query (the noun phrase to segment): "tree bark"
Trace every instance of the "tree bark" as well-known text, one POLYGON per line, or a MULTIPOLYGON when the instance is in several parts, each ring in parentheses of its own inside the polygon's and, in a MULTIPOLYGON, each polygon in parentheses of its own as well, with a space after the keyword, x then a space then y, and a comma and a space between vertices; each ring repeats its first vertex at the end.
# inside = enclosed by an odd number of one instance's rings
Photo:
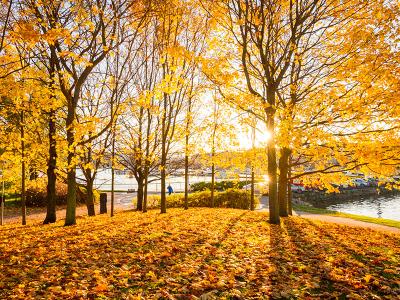
POLYGON ((211 193, 210 206, 212 209, 215 205, 214 197, 215 183, 215 165, 216 164, 212 163, 212 169, 211 174, 212 172, 211 177, 212 175, 211 182, 211 193))
POLYGON ((211 193, 210 206, 212 209, 215 205, 214 197, 215 183, 215 165, 214 161, 215 155, 215 141, 217 130, 217 103, 215 98, 214 101, 214 112, 213 110, 214 116, 214 124, 212 134, 212 146, 211 153, 212 169, 211 176, 212 174, 211 183, 211 193))
POLYGON ((65 226, 75 225, 76 223, 76 172, 74 158, 75 157, 74 144, 75 140, 74 133, 73 123, 75 119, 75 107, 73 103, 69 103, 68 108, 67 121, 66 119, 67 137, 68 150, 67 161, 68 165, 67 178, 67 206, 66 213, 65 226))
POLYGON ((22 160, 21 169, 21 205, 22 221, 22 225, 26 225, 26 188, 25 181, 26 173, 25 152, 25 136, 24 125, 25 127, 24 120, 24 113, 22 110, 21 115, 21 122, 20 126, 21 134, 21 156, 22 160))
POLYGON ((56 222, 56 172, 55 174, 57 156, 55 135, 56 133, 55 115, 55 111, 51 110, 49 114, 49 132, 48 136, 49 140, 49 158, 47 166, 47 176, 48 180, 47 185, 47 210, 46 217, 43 224, 47 224, 56 222))
POLYGON ((250 206, 250 210, 253 211, 254 211, 255 207, 254 206, 254 188, 255 178, 254 167, 252 167, 251 172, 251 191, 250 206))
POLYGON ((161 174, 161 213, 166 213, 166 176, 165 165, 162 165, 161 174))
MULTIPOLYGON (((187 210, 188 208, 188 204, 189 184, 189 133, 191 121, 191 113, 192 99, 193 98, 189 97, 188 102, 188 107, 186 117, 186 121, 185 142, 185 188, 184 205, 184 209, 187 210)), ((192 90, 193 88, 193 78, 192 80, 192 90)))
POLYGON ((87 192, 86 199, 86 203, 88 214, 88 216, 95 216, 95 205, 94 200, 93 185, 93 181, 91 180, 87 180, 86 188, 87 192))
POLYGON ((279 165, 279 172, 280 170, 279 177, 278 194, 279 208, 279 212, 281 217, 287 217, 288 215, 288 192, 287 194, 288 188, 288 163, 290 152, 290 150, 286 148, 282 148, 280 152, 279 165))
MULTIPOLYGON (((277 194, 277 163, 276 159, 275 138, 275 122, 274 118, 275 116, 275 112, 272 107, 268 107, 266 112, 267 114, 267 130, 271 133, 271 138, 268 144, 267 150, 268 162, 269 189, 269 217, 270 223, 275 224, 280 224, 279 209, 279 204, 277 194)), ((275 90, 271 87, 267 92, 267 100, 270 105, 275 105, 275 90)))
POLYGON ((137 199, 137 211, 142 211, 143 209, 143 205, 144 187, 143 178, 139 178, 138 182, 137 199))
POLYGON ((113 130, 112 135, 112 144, 111 163, 111 201, 110 216, 113 217, 114 215, 114 206, 115 188, 115 172, 114 168, 115 150, 115 126, 113 126, 112 129, 113 130))
POLYGON ((148 173, 147 168, 146 166, 145 175, 144 183, 143 198, 143 204, 142 211, 143 213, 147 212, 147 204, 148 188, 148 173))
MULTIPOLYGON (((161 179, 161 204, 160 202, 161 209, 161 213, 166 213, 166 155, 167 155, 166 151, 167 134, 166 129, 167 107, 168 96, 166 92, 163 95, 163 112, 161 128, 162 133, 161 142, 162 146, 161 153, 161 173, 160 171, 161 179)), ((163 67, 163 78, 165 78, 165 69, 166 67, 164 62, 163 67)))
POLYGON ((291 153, 289 156, 288 177, 288 214, 291 215, 292 215, 292 199, 293 193, 292 195, 292 190, 291 186, 292 182, 291 175, 292 177, 291 166, 292 162, 291 157, 291 153))
MULTIPOLYGON (((55 137, 56 133, 56 119, 55 110, 51 109, 48 116, 49 120, 48 124, 49 130, 48 136, 49 142, 49 159, 47 165, 47 180, 48 178, 47 187, 47 208, 46 217, 43 223, 47 224, 56 222, 56 180, 57 180, 55 171, 56 169, 57 158, 56 141, 55 137)), ((50 76, 50 82, 51 100, 56 101, 55 90, 55 70, 56 72, 55 59, 56 59, 54 46, 51 46, 51 52, 49 64, 50 64, 49 74, 50 76)))
POLYGON ((188 202, 189 184, 189 165, 188 146, 188 141, 189 137, 187 134, 185 140, 186 144, 185 157, 185 188, 184 205, 184 209, 187 210, 188 208, 188 202))

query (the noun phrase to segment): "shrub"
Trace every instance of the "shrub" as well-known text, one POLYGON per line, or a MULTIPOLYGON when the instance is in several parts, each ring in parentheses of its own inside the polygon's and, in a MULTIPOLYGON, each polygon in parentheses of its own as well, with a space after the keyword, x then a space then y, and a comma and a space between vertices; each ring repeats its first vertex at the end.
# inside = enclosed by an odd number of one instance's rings
MULTIPOLYGON (((242 209, 250 209, 250 192, 245 190, 235 189, 227 189, 226 191, 218 192, 214 192, 214 203, 215 207, 235 208, 242 209)), ((189 194, 188 201, 189 207, 209 207, 211 200, 211 191, 207 190, 203 191, 195 192, 189 194)), ((176 194, 172 194, 167 196, 167 207, 184 207, 184 194, 178 193, 176 194)), ((148 208, 156 208, 160 206, 160 195, 148 195, 148 208)), ((256 195, 255 200, 255 206, 259 203, 259 199, 256 195)))
MULTIPOLYGON (((26 205, 29 207, 42 207, 47 205, 47 182, 44 178, 40 178, 34 181, 31 181, 26 193, 26 205)), ((56 204, 61 205, 66 204, 67 200, 67 184, 60 182, 56 182, 56 204)), ((82 186, 77 186, 77 203, 85 203, 86 197, 86 189, 82 186)), ((93 192, 95 201, 98 201, 100 196, 98 191, 94 190, 93 192)))
MULTIPOLYGON (((215 190, 220 191, 222 191, 230 189, 241 189, 241 188, 250 183, 247 181, 221 181, 219 182, 215 182, 215 190)), ((211 182, 199 182, 191 184, 191 191, 194 192, 210 190, 211 188, 211 182)))
MULTIPOLYGON (((77 186, 77 202, 80 203, 86 203, 87 195, 87 191, 86 187, 79 185, 81 186, 77 186)), ((94 189, 93 192, 93 196, 95 204, 96 203, 98 203, 100 199, 100 192, 94 189)))

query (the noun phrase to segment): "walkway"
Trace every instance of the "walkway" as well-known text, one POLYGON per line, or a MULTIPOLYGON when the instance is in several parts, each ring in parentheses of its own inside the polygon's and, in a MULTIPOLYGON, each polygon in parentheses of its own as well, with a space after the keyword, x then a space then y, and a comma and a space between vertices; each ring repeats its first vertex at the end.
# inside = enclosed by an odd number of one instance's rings
MULTIPOLYGON (((365 222, 343 217, 330 216, 328 215, 315 214, 299 211, 293 211, 294 215, 309 219, 313 221, 318 221, 329 222, 344 225, 356 227, 370 228, 370 229, 388 232, 399 233, 400 235, 400 230, 399 228, 382 225, 373 223, 365 222)), ((257 210, 262 211, 268 211, 268 196, 263 196, 257 209, 257 210)))
POLYGON ((382 225, 373 223, 365 222, 348 218, 325 215, 315 214, 304 212, 298 211, 294 211, 295 215, 315 221, 321 221, 334 223, 344 225, 356 227, 361 227, 368 228, 376 230, 385 231, 389 232, 400 233, 400 229, 399 228, 382 225))

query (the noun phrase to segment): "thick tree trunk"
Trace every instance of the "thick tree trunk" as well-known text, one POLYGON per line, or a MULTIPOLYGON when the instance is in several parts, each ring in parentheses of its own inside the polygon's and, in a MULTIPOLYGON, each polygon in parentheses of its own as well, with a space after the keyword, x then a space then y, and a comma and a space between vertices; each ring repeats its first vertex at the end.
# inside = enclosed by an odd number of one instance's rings
POLYGON ((251 173, 251 193, 250 206, 250 210, 253 211, 254 211, 255 207, 254 206, 254 192, 255 176, 254 169, 252 166, 251 173))
POLYGON ((291 184, 292 186, 291 171, 291 163, 292 165, 291 157, 291 153, 289 156, 288 177, 288 214, 291 215, 292 215, 292 191, 291 184))
MULTIPOLYGON (((56 222, 56 202, 57 198, 56 191, 56 181, 57 179, 55 171, 56 169, 57 158, 56 139, 55 140, 56 132, 56 119, 55 110, 51 109, 48 116, 50 121, 48 122, 49 130, 48 136, 49 142, 49 159, 47 165, 47 180, 48 178, 47 187, 47 208, 46 217, 43 223, 47 224, 56 222)), ((55 51, 54 46, 50 46, 51 47, 50 66, 50 83, 51 99, 55 101, 56 100, 55 91, 54 92, 55 86, 55 51)))
MULTIPOLYGON (((277 167, 275 141, 275 119, 274 121, 275 114, 272 108, 267 108, 267 129, 271 135, 271 138, 268 144, 267 150, 268 162, 269 191, 269 217, 270 223, 275 224, 280 224, 279 209, 279 204, 277 194, 277 167)), ((268 103, 271 105, 275 104, 275 90, 272 88, 267 91, 267 95, 268 103)))
POLYGON ((67 138, 68 150, 67 161, 68 165, 67 178, 67 206, 66 213, 65 226, 74 225, 76 224, 76 193, 77 195, 76 186, 76 172, 74 158, 75 155, 74 146, 75 139, 74 134, 73 123, 75 119, 75 109, 71 102, 68 106, 68 112, 66 125, 67 129, 67 138))
POLYGON ((274 146, 268 146, 267 153, 268 151, 268 165, 269 187, 269 194, 268 192, 269 200, 269 205, 270 223, 275 224, 280 224, 279 211, 279 204, 277 194, 277 170, 276 155, 276 151, 274 146))
POLYGON ((143 201, 144 191, 144 187, 143 178, 140 178, 138 181, 137 199, 137 211, 142 211, 143 207, 143 201))
POLYGON ((26 225, 26 186, 25 182, 26 178, 26 173, 25 152, 25 141, 24 120, 24 112, 21 112, 21 151, 22 155, 21 156, 22 160, 21 169, 21 205, 22 221, 22 225, 26 225))
POLYGON ((88 214, 88 216, 95 216, 95 205, 94 200, 93 185, 93 181, 91 180, 87 180, 86 188, 87 192, 86 199, 86 203, 88 214))
POLYGON ((47 185, 47 210, 46 217, 43 223, 47 224, 56 222, 56 172, 55 174, 57 156, 55 134, 56 134, 55 113, 52 109, 49 114, 49 132, 48 136, 49 140, 49 158, 47 166, 47 176, 48 180, 47 185))
POLYGON ((279 165, 279 172, 280 170, 279 177, 278 193, 279 209, 279 213, 281 217, 287 217, 288 215, 288 193, 287 195, 288 187, 288 166, 289 162, 290 150, 286 148, 282 148, 280 152, 279 165))

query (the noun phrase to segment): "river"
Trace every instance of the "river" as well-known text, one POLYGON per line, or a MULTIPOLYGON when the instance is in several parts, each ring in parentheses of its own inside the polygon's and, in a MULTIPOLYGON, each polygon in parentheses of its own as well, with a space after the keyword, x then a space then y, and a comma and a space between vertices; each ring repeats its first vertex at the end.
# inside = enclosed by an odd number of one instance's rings
MULTIPOLYGON (((137 184, 136 179, 132 176, 116 171, 114 188, 116 191, 120 191, 137 190, 137 184)), ((103 169, 99 170, 94 183, 94 188, 107 191, 111 190, 111 169, 103 169)), ((167 185, 171 185, 175 192, 184 192, 184 176, 168 176, 166 182, 167 185)), ((154 193, 160 192, 161 188, 161 181, 153 176, 148 179, 151 181, 148 186, 148 191, 154 193)), ((189 176, 189 184, 191 184, 204 181, 207 182, 211 181, 211 176, 189 176)), ((83 182, 83 180, 78 180, 83 178, 82 172, 78 168, 77 173, 78 182, 79 181, 83 182)), ((216 180, 228 180, 224 177, 220 176, 216 176, 216 180)))
POLYGON ((396 220, 400 221, 400 197, 399 193, 394 195, 388 195, 377 197, 368 197, 356 199, 348 200, 345 202, 337 204, 328 205, 324 208, 331 210, 343 212, 352 214, 368 216, 378 218, 382 218, 387 219, 396 220))
MULTIPOLYGON (((390 195, 379 197, 360 197, 358 196, 351 200, 343 200, 343 202, 324 206, 319 206, 327 209, 354 214, 387 219, 398 220, 400 221, 400 194, 395 195, 390 195)), ((137 190, 137 183, 134 177, 124 174, 117 174, 115 176, 115 190, 120 191, 137 190)), ((94 186, 100 190, 111 190, 111 169, 105 169, 98 172, 94 186)), ((184 176, 171 176, 167 178, 167 185, 170 184, 173 188, 175 192, 180 192, 184 191, 184 176)), ((160 193, 160 180, 154 178, 150 178, 151 182, 148 188, 149 192, 156 193, 160 193)), ((211 181, 211 176, 189 176, 189 183, 194 183, 202 181, 211 181)), ((82 173, 78 169, 77 173, 78 177, 82 177, 82 173)), ((226 178, 217 178, 217 180, 226 180, 226 178)))

